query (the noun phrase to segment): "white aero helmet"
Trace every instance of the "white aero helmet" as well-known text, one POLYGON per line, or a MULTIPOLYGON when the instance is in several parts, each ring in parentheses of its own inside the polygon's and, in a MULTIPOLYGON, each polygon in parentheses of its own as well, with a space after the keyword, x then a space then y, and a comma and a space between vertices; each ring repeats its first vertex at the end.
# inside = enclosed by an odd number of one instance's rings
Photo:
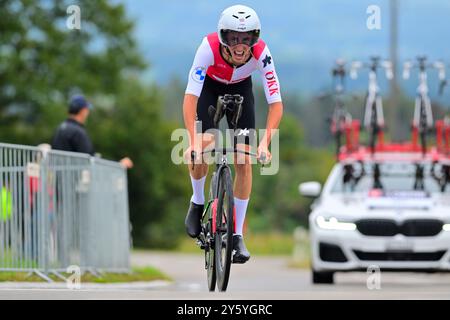
POLYGON ((221 15, 218 24, 218 32, 220 43, 226 46, 231 46, 242 43, 253 47, 258 41, 260 33, 261 27, 260 21, 256 13, 252 8, 242 5, 235 5, 225 9, 221 15))

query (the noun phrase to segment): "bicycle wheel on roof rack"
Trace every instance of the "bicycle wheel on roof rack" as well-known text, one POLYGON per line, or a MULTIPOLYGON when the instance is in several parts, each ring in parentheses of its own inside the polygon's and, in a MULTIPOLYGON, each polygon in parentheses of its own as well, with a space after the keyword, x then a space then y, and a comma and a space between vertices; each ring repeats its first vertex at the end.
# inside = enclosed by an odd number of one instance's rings
POLYGON ((377 121, 377 117, 376 102, 374 101, 372 105, 371 123, 370 138, 370 146, 372 154, 375 153, 376 143, 377 136, 379 128, 378 125, 377 121))
POLYGON ((423 99, 421 99, 420 114, 419 129, 420 141, 421 139, 422 154, 426 154, 427 144, 427 129, 428 131, 427 124, 427 117, 425 107, 425 103, 423 99))

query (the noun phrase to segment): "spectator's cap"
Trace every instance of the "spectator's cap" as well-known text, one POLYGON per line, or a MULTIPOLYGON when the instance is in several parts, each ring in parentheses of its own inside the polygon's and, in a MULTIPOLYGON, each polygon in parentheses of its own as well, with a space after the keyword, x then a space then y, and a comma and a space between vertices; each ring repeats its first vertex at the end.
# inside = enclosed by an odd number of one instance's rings
POLYGON ((72 114, 76 114, 84 108, 87 108, 92 109, 92 104, 88 102, 84 96, 80 95, 75 95, 71 97, 69 104, 69 113, 72 114))

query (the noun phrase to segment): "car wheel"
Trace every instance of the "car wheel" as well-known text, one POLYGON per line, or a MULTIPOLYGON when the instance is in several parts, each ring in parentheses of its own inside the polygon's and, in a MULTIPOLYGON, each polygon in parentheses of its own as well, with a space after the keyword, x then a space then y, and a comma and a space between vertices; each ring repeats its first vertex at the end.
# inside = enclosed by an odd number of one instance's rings
POLYGON ((334 282, 334 272, 330 271, 316 271, 312 270, 312 278, 313 284, 333 284, 334 282))

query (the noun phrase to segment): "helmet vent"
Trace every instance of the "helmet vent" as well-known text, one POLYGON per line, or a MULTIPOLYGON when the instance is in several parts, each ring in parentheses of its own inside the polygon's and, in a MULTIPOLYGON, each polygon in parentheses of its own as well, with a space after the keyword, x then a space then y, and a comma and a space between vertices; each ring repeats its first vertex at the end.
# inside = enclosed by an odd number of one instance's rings
POLYGON ((238 12, 238 14, 245 14, 245 12, 238 12))
POLYGON ((234 18, 239 19, 239 17, 235 15, 232 15, 234 18))
POLYGON ((245 17, 247 19, 252 16, 250 15, 249 15, 245 17))

